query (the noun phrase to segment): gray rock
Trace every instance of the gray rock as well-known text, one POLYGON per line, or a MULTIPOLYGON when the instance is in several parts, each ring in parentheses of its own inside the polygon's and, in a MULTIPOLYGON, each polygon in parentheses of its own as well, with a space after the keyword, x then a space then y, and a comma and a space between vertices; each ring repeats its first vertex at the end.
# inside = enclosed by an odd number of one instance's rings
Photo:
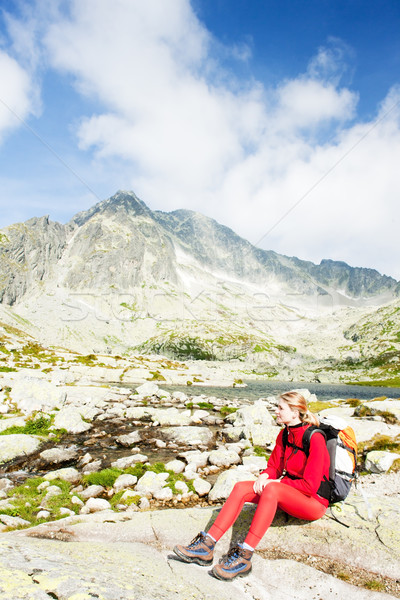
POLYGON ((74 484, 78 483, 81 479, 81 475, 78 470, 72 467, 63 468, 44 474, 44 480, 51 481, 55 479, 60 479, 74 484))
POLYGON ((111 506, 109 502, 105 499, 103 499, 91 497, 87 501, 84 508, 86 508, 90 513, 95 512, 107 510, 111 510, 111 506))
POLYGON ((196 471, 197 469, 206 467, 207 463, 208 463, 208 459, 210 452, 206 451, 202 452, 194 450, 192 451, 184 452, 179 455, 183 457, 192 468, 196 471))
POLYGON ((375 473, 384 473, 388 471, 392 465, 394 461, 400 458, 400 454, 393 453, 385 451, 372 451, 367 453, 365 462, 365 466, 366 470, 375 473))
POLYGON ((4 431, 9 428, 14 426, 19 427, 24 427, 26 424, 26 419, 23 417, 6 417, 8 418, 0 419, 0 431, 4 431))
POLYGON ((23 434, 12 434, 0 436, 0 464, 4 463, 20 456, 26 456, 34 453, 39 447, 41 442, 39 438, 35 436, 23 434))
POLYGON ((7 491, 13 488, 14 486, 13 484, 8 478, 4 477, 2 478, 0 478, 0 490, 3 491, 7 491))
POLYGON ((80 411, 74 407, 65 407, 55 414, 54 424, 55 428, 60 429, 64 429, 71 433, 75 434, 80 433, 87 431, 91 428, 91 424, 83 421, 80 411))
POLYGON ((17 528, 15 527, 30 525, 30 522, 26 520, 19 517, 15 517, 3 514, 0 514, 0 521, 5 525, 8 527, 12 527, 17 528))
POLYGON ((218 477, 208 496, 211 501, 226 500, 236 483, 242 481, 255 481, 256 478, 252 472, 236 469, 230 469, 230 470, 222 472, 218 477))
POLYGON ((243 465, 245 469, 257 475, 259 472, 267 467, 267 459, 263 457, 257 456, 245 456, 242 460, 243 465))
POLYGON ((117 492, 127 488, 132 487, 136 484, 138 480, 137 477, 130 474, 121 474, 116 480, 114 484, 113 489, 117 492))
POLYGON ((206 496, 209 492, 211 488, 211 484, 207 481, 203 479, 199 478, 195 478, 193 482, 193 486, 197 494, 201 497, 206 496))
POLYGON ((128 434, 122 435, 121 435, 116 438, 116 442, 121 445, 125 447, 128 447, 133 446, 141 440, 141 436, 139 432, 140 431, 134 431, 128 434))
POLYGON ((42 411, 47 412, 56 409, 60 409, 64 404, 66 397, 66 392, 62 389, 49 382, 33 377, 25 377, 16 381, 12 386, 11 397, 14 402, 23 413, 29 415, 37 411, 42 411))
POLYGON ((154 490, 153 495, 154 499, 161 501, 167 501, 172 499, 173 497, 173 493, 171 489, 172 488, 166 487, 159 490, 154 490))
POLYGON ((68 461, 74 459, 78 456, 78 451, 76 446, 67 447, 58 447, 45 450, 40 453, 40 458, 44 461, 48 463, 52 463, 56 464, 68 461))
POLYGON ((157 384, 149 382, 144 384, 143 384, 136 388, 136 392, 144 397, 154 396, 158 396, 160 389, 157 384))
POLYGON ((241 462, 240 456, 236 452, 232 450, 228 450, 224 448, 219 448, 221 449, 214 450, 210 452, 208 460, 209 460, 210 464, 221 467, 227 467, 238 464, 241 462))
POLYGON ((164 435, 168 439, 177 443, 191 446, 208 445, 214 438, 213 434, 208 428, 193 426, 184 426, 180 427, 170 427, 163 430, 164 435))
POLYGON ((98 460, 90 462, 83 468, 83 474, 88 474, 96 472, 100 470, 102 465, 102 461, 103 460, 99 459, 98 460))
POLYGON ((84 499, 95 498, 103 494, 105 491, 104 487, 100 485, 90 485, 80 493, 80 496, 84 499))
POLYGON ((134 455, 123 457, 112 462, 111 466, 116 468, 123 469, 130 467, 138 463, 145 463, 148 461, 148 457, 146 455, 138 454, 134 454, 134 455))
POLYGON ((190 410, 180 411, 176 407, 172 407, 167 409, 155 409, 152 416, 152 420, 162 426, 187 425, 191 423, 192 419, 190 410))
POLYGON ((185 467, 186 466, 184 462, 176 459, 176 460, 169 461, 169 462, 165 464, 165 468, 174 472, 175 473, 181 473, 184 471, 185 467))
POLYGON ((147 471, 139 480, 135 488, 135 490, 139 495, 151 497, 152 496, 166 486, 166 480, 168 477, 168 473, 155 473, 151 471, 147 471))

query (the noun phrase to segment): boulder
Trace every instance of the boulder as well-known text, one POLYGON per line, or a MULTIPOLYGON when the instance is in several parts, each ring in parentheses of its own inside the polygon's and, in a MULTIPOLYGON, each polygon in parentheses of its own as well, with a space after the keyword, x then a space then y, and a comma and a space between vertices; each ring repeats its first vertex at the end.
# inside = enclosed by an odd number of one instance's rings
POLYGON ((134 486, 137 482, 137 477, 133 475, 129 474, 121 474, 116 480, 114 484, 113 489, 117 492, 134 486))
POLYGON ((161 391, 157 384, 150 382, 143 384, 136 388, 136 392, 142 396, 145 397, 154 396, 158 396, 160 391, 161 391))
POLYGON ((169 471, 170 470, 177 474, 183 472, 186 466, 184 462, 176 459, 176 460, 169 461, 169 462, 165 464, 165 468, 169 471))
POLYGON ((24 427, 26 424, 26 419, 23 417, 6 417, 8 418, 0 419, 0 430, 1 432, 11 427, 24 427))
POLYGON ((400 399, 390 399, 388 398, 384 400, 374 400, 363 402, 364 405, 373 410, 378 411, 386 411, 392 413, 400 422, 400 399))
POLYGON ((240 456, 233 450, 228 450, 225 448, 218 448, 220 449, 212 450, 209 454, 209 459, 210 464, 221 467, 227 467, 238 464, 241 462, 240 456))
POLYGON ((249 471, 237 469, 230 469, 232 470, 225 471, 219 475, 214 485, 208 495, 209 500, 214 501, 226 500, 233 488, 235 484, 241 481, 255 481, 256 477, 249 471))
POLYGON ((84 499, 95 498, 101 495, 105 492, 105 488, 103 486, 99 485, 91 485, 87 487, 87 488, 80 492, 80 496, 84 499))
POLYGON ((167 487, 154 491, 153 495, 154 499, 161 501, 167 501, 172 499, 173 495, 171 488, 167 487))
MULTIPOLYGON (((201 478, 195 478, 193 482, 193 486, 196 492, 200 497, 204 496, 208 494, 211 488, 211 484, 207 481, 201 478)), ((175 486, 176 487, 177 483, 175 486)))
POLYGON ((74 484, 79 482, 81 478, 81 475, 78 470, 72 467, 67 468, 62 468, 48 473, 44 475, 44 480, 51 481, 56 479, 60 479, 68 482, 74 484))
POLYGON ((121 435, 116 438, 116 442, 121 445, 125 447, 129 447, 133 446, 141 440, 141 436, 139 432, 140 431, 134 431, 128 434, 122 435, 121 435))
POLYGON ((264 426, 270 426, 276 424, 268 408, 268 404, 262 400, 257 400, 257 401, 249 405, 242 407, 227 417, 226 416, 225 422, 232 423, 237 427, 249 427, 255 424, 258 424, 264 426))
POLYGON ((111 509, 111 506, 109 502, 105 499, 96 498, 90 497, 92 498, 89 498, 85 505, 81 510, 83 511, 85 509, 90 513, 102 511, 111 509))
POLYGON ((194 450, 181 453, 179 456, 183 457, 187 461, 188 465, 191 465, 192 469, 196 471, 197 469, 206 467, 207 463, 208 463, 208 459, 210 452, 206 451, 202 452, 194 450))
POLYGON ((62 408, 66 398, 66 394, 65 390, 51 383, 35 377, 25 377, 16 380, 13 384, 10 396, 13 401, 22 412, 28 415, 38 411, 48 412, 53 410, 62 408))
POLYGON ((147 471, 139 480, 135 488, 135 490, 139 495, 151 497, 157 492, 159 492, 162 488, 166 486, 166 480, 169 476, 168 473, 155 473, 151 471, 147 471))
POLYGON ((21 456, 26 456, 32 454, 37 451, 41 442, 39 438, 33 435, 21 434, 12 434, 0 436, 0 464, 7 462, 21 456))
POLYGON ((172 407, 167 409, 155 409, 151 418, 153 422, 157 422, 159 425, 164 426, 185 425, 189 425, 192 419, 190 410, 179 411, 176 407, 172 407))
POLYGON ((189 490, 189 489, 186 483, 182 481, 177 481, 175 484, 175 489, 182 494, 187 494, 189 490))
POLYGON ((70 406, 62 409, 56 413, 54 421, 54 427, 57 429, 63 429, 67 430, 67 432, 76 434, 81 433, 87 431, 91 428, 91 424, 83 421, 80 410, 74 407, 70 406))
POLYGON ((372 473, 384 473, 388 471, 391 467, 394 461, 400 458, 400 454, 398 454, 386 451, 371 451, 366 454, 365 466, 366 470, 372 473))
POLYGON ((266 469, 267 465, 267 460, 265 457, 255 456, 245 456, 242 460, 243 466, 249 471, 257 475, 258 475, 260 471, 266 469))
POLYGON ((16 517, 3 514, 0 514, 0 520, 6 527, 13 528, 30 525, 30 522, 26 520, 19 517, 16 517))
POLYGON ((170 427, 163 430, 164 435, 168 439, 177 443, 192 446, 207 445, 211 443, 214 438, 214 434, 207 428, 194 426, 183 426, 181 427, 170 427))
POLYGON ((45 450, 40 453, 40 457, 44 462, 56 464, 69 461, 75 459, 78 455, 78 451, 76 446, 67 447, 58 447, 52 448, 45 450))

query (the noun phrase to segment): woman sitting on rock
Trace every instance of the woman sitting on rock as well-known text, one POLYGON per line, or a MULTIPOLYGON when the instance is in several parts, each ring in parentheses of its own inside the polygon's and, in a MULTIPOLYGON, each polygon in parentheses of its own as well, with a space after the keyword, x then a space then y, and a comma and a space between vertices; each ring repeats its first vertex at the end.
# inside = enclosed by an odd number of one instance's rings
POLYGON ((278 424, 283 424, 289 433, 286 448, 283 443, 283 428, 279 433, 266 469, 262 471, 257 480, 240 482, 236 484, 208 532, 200 532, 188 546, 176 545, 173 550, 181 560, 207 566, 212 565, 215 544, 235 522, 245 502, 258 504, 249 531, 243 543, 232 548, 212 570, 212 574, 219 579, 228 580, 249 574, 252 568, 251 561, 254 550, 271 524, 278 508, 293 516, 303 520, 317 520, 325 514, 329 502, 318 493, 321 482, 329 480, 329 470, 330 460, 323 435, 317 432, 311 436, 309 455, 302 451, 302 439, 304 431, 311 425, 319 425, 317 417, 308 410, 306 401, 302 395, 296 392, 288 392, 280 396, 276 412, 278 424))

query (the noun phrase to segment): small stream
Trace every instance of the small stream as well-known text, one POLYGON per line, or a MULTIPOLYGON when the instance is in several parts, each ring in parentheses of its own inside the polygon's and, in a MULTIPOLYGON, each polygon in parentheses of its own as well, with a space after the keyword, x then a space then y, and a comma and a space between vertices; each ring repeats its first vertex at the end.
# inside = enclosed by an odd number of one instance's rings
MULTIPOLYGON (((50 440, 41 446, 36 454, 26 457, 20 457, 9 462, 0 469, 0 477, 4 475, 21 483, 28 476, 40 476, 51 470, 68 466, 76 466, 77 461, 88 452, 94 460, 102 460, 101 469, 110 467, 112 462, 132 454, 132 450, 117 443, 115 438, 139 430, 142 440, 134 445, 140 449, 140 453, 146 455, 150 463, 159 462, 165 463, 176 458, 180 452, 194 449, 193 447, 179 448, 169 447, 157 448, 154 439, 162 439, 162 426, 153 427, 150 423, 133 423, 121 418, 114 418, 100 421, 94 420, 90 430, 81 434, 67 434, 56 444, 50 440), (78 459, 58 465, 44 465, 39 455, 44 450, 56 446, 77 446, 79 453, 78 459)), ((189 397, 200 398, 205 401, 209 398, 214 397, 226 400, 227 404, 248 404, 260 398, 277 395, 291 389, 309 389, 321 402, 337 398, 358 398, 365 401, 381 396, 400 398, 400 389, 393 388, 298 382, 279 382, 275 381, 261 382, 249 381, 246 387, 225 388, 225 387, 158 385, 168 391, 182 391, 189 397)), ((220 427, 207 425, 215 433, 217 440, 220 427)), ((135 386, 121 384, 120 387, 131 389, 135 386)), ((158 408, 162 408, 162 401, 153 404, 158 408)), ((184 405, 178 403, 177 408, 184 409, 184 405)))

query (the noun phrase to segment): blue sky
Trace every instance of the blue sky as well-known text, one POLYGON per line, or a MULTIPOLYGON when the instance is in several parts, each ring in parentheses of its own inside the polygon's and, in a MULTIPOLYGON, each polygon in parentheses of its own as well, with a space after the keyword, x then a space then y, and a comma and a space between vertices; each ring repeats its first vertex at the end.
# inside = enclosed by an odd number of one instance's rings
POLYGON ((154 210, 192 209, 213 217, 258 246, 318 263, 323 258, 342 260, 354 266, 371 267, 400 280, 400 265, 398 249, 400 178, 400 2, 394 0, 99 0, 0 0, 0 227, 46 214, 60 223, 121 189, 132 190, 154 210))

